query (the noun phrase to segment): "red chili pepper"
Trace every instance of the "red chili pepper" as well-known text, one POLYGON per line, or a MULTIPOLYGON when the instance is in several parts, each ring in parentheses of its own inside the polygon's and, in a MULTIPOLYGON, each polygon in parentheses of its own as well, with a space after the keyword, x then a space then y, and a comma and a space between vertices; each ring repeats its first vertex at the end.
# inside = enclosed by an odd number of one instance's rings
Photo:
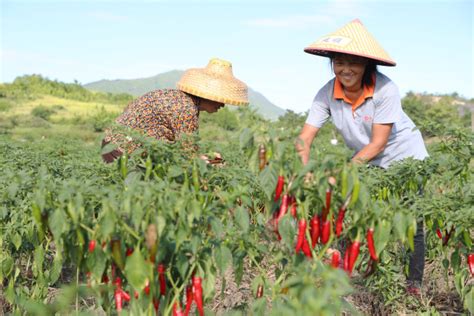
POLYGON ((129 302, 127 301, 130 301, 130 295, 122 289, 121 290, 122 297, 125 301, 129 302))
POLYGON ((282 192, 283 190, 284 185, 285 181, 284 176, 281 176, 281 174, 278 178, 276 187, 275 191, 275 195, 274 200, 275 202, 279 200, 282 192))
MULTIPOLYGON (((330 188, 329 187, 326 191, 326 207, 325 205, 326 217, 328 213, 329 213, 331 201, 332 189, 330 188)), ((322 219, 325 220, 325 218, 322 219)))
POLYGON ((443 238, 441 230, 438 228, 436 229, 436 233, 438 237, 438 238, 442 240, 443 238))
POLYGON ((312 258, 312 253, 310 248, 309 243, 305 235, 302 247, 302 250, 304 254, 307 258, 312 258))
POLYGON ((322 244, 326 244, 329 240, 331 233, 331 221, 329 220, 323 220, 321 230, 321 242, 322 244))
POLYGON ((109 282, 109 279, 107 275, 105 273, 102 277, 102 282, 106 284, 109 282))
POLYGON ((127 257, 133 254, 134 250, 134 248, 130 248, 132 247, 128 248, 127 247, 126 253, 126 257, 127 257))
POLYGON ((96 240, 90 240, 89 242, 88 249, 89 253, 93 253, 95 249, 96 245, 96 240))
POLYGON ((193 292, 193 288, 192 284, 190 285, 188 285, 186 289, 186 299, 185 316, 186 316, 189 314, 192 304, 192 303, 194 299, 193 292))
POLYGON ((314 215, 310 222, 310 231, 311 237, 312 245, 313 249, 318 242, 318 241, 320 234, 320 223, 319 216, 316 214, 314 214, 314 215))
POLYGON ((154 297, 153 300, 153 305, 156 313, 158 313, 160 302, 159 298, 154 297))
POLYGON ((346 211, 351 199, 352 193, 351 195, 352 190, 347 197, 345 201, 341 207, 339 208, 338 217, 336 221, 336 236, 339 237, 340 237, 341 234, 343 229, 343 225, 345 214, 346 211))
POLYGON ((287 213, 288 207, 288 195, 286 194, 284 194, 282 198, 282 200, 278 214, 274 222, 275 224, 275 230, 278 234, 278 224, 281 218, 287 213))
POLYGON ((378 259, 375 248, 373 236, 374 233, 374 229, 373 228, 369 228, 367 232, 367 236, 366 236, 369 252, 372 259, 372 260, 377 261, 378 259))
POLYGON ((196 303, 198 311, 200 316, 204 315, 203 303, 202 286, 202 279, 199 277, 192 277, 192 283, 193 287, 192 287, 194 299, 196 303))
POLYGON ((288 210, 289 200, 289 196, 286 194, 284 194, 282 198, 282 200, 279 211, 277 219, 278 221, 286 214, 288 210))
POLYGON ((470 272, 472 277, 474 277, 474 253, 472 253, 468 255, 468 264, 470 272))
POLYGON ((343 229, 343 223, 345 215, 345 210, 341 208, 339 211, 338 216, 336 223, 336 236, 339 237, 340 237, 341 234, 343 229))
POLYGON ((289 204, 291 207, 290 211, 291 215, 295 218, 297 217, 297 207, 296 198, 294 196, 290 196, 289 200, 289 204))
POLYGON ((332 261, 331 263, 332 267, 337 268, 338 268, 340 264, 341 256, 340 252, 338 250, 334 250, 334 251, 332 255, 332 261))
POLYGON ((179 303, 177 302, 175 303, 174 303, 172 312, 173 314, 173 316, 184 316, 184 314, 179 303))
POLYGON ((159 274, 160 290, 160 294, 164 296, 165 294, 166 296, 166 282, 164 272, 165 274, 165 269, 166 269, 164 264, 159 264, 157 269, 159 274))
POLYGON ((307 227, 306 220, 303 218, 299 220, 298 227, 298 231, 297 242, 295 247, 295 251, 297 255, 298 254, 302 248, 305 239, 306 225, 307 227))
POLYGON ((130 295, 121 288, 121 281, 120 277, 117 277, 114 282, 114 283, 116 286, 116 288, 114 292, 115 302, 116 300, 116 306, 117 312, 120 312, 122 310, 123 300, 128 301, 130 301, 130 295))
POLYGON ((350 242, 347 246, 344 257, 343 267, 345 271, 349 272, 350 253, 351 246, 350 242))
POLYGON ((116 309, 118 313, 122 311, 122 296, 120 290, 116 289, 114 293, 115 302, 116 306, 116 309))
POLYGON ((447 245, 449 240, 451 236, 454 231, 454 226, 452 226, 449 232, 447 230, 445 231, 446 233, 444 237, 442 245, 445 246, 447 245))
POLYGON ((355 240, 352 244, 350 249, 349 262, 349 275, 351 275, 355 265, 355 263, 358 257, 360 248, 360 242, 357 240, 355 240))
POLYGON ((150 287, 149 280, 147 280, 146 283, 144 290, 145 294, 148 295, 149 295, 150 291, 150 287))
POLYGON ((256 298, 261 298, 263 295, 264 289, 262 284, 259 284, 257 290, 256 294, 256 298))

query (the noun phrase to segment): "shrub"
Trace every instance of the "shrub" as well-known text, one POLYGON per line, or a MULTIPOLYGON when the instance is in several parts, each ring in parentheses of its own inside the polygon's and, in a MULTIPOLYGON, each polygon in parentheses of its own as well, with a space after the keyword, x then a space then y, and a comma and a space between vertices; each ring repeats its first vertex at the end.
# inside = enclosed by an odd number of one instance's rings
POLYGON ((40 105, 32 109, 31 113, 33 116, 41 118, 47 121, 49 120, 50 116, 56 113, 56 112, 54 109, 46 107, 42 105, 40 105))
POLYGON ((12 106, 12 103, 10 101, 6 100, 0 99, 0 112, 5 112, 9 110, 12 106))
POLYGON ((113 121, 116 118, 117 114, 115 113, 108 112, 102 107, 101 109, 96 115, 92 116, 91 120, 92 126, 95 132, 103 132, 113 121))

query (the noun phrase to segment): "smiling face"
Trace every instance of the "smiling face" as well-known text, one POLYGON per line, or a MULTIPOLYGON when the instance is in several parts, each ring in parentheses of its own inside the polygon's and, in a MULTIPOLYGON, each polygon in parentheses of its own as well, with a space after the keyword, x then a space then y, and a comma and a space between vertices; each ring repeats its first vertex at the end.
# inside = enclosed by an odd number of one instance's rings
POLYGON ((362 87, 362 81, 366 66, 367 66, 368 62, 366 58, 350 55, 344 54, 338 54, 332 59, 333 65, 333 69, 337 79, 341 82, 345 90, 352 92, 358 92, 362 87))

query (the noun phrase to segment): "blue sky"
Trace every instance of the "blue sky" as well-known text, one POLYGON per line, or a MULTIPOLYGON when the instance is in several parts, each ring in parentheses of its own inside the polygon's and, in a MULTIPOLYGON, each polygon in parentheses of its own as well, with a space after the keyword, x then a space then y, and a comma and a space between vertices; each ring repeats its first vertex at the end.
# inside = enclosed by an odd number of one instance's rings
POLYGON ((76 80, 83 84, 103 79, 127 79, 148 77, 170 70, 205 66, 210 58, 218 57, 232 62, 235 75, 280 107, 300 112, 306 111, 318 89, 333 77, 327 58, 304 53, 303 49, 320 37, 335 30, 358 17, 397 63, 396 67, 378 68, 397 83, 403 96, 407 91, 434 93, 457 93, 468 98, 473 98, 474 50, 473 29, 474 1, 438 1, 315 1, 228 1, 154 1, 150 0, 124 1, 77 1, 1 0, 1 77, 0 82, 10 82, 17 76, 35 73, 65 82, 76 80))

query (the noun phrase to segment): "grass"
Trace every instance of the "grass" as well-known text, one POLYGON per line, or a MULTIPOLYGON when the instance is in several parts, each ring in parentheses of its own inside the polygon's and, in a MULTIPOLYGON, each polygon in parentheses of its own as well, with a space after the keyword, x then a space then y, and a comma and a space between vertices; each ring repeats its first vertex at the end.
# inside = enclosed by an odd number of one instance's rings
POLYGON ((10 107, 4 111, 6 116, 25 115, 30 115, 34 108, 41 106, 51 109, 55 112, 50 118, 52 122, 57 122, 66 119, 72 119, 76 117, 86 117, 95 115, 103 111, 119 114, 122 110, 122 107, 115 104, 92 102, 85 102, 61 98, 53 96, 42 96, 33 100, 26 101, 18 106, 10 107))

